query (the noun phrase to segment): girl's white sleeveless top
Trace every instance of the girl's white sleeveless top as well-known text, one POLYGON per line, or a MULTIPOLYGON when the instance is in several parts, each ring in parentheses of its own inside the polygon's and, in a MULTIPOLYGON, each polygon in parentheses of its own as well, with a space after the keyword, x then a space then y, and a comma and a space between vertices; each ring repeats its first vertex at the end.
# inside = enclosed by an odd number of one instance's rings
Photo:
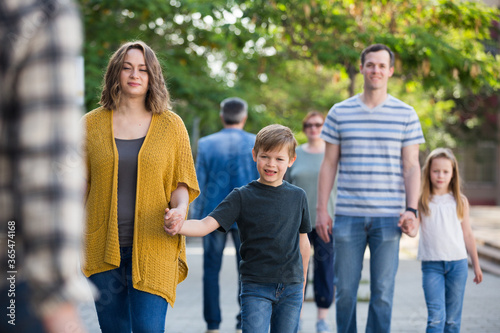
POLYGON ((467 254, 461 223, 457 216, 456 209, 456 202, 451 193, 441 195, 433 195, 429 204, 430 213, 429 216, 421 215, 420 236, 418 254, 417 259, 425 261, 451 261, 465 259, 467 258, 467 254))

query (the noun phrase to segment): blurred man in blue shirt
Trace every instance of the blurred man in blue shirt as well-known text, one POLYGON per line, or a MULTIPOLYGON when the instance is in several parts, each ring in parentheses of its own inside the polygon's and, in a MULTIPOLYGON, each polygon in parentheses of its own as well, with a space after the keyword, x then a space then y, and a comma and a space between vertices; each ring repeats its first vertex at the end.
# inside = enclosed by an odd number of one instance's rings
MULTIPOLYGON (((252 155, 252 150, 256 136, 243 130, 248 114, 248 107, 246 102, 239 98, 228 98, 221 102, 220 116, 224 127, 221 131, 202 138, 198 141, 198 146, 196 162, 196 170, 201 193, 191 206, 191 218, 200 219, 206 216, 215 209, 220 202, 235 188, 245 185, 259 176, 252 155)), ((203 297, 204 318, 207 324, 207 333, 214 333, 219 332, 219 326, 221 322, 221 313, 219 301, 219 274, 227 235, 231 233, 235 247, 238 271, 241 258, 239 253, 240 241, 236 224, 230 230, 227 234, 217 231, 213 232, 203 238, 204 254, 203 297)), ((236 332, 241 332, 241 315, 238 311, 236 328, 236 332)))

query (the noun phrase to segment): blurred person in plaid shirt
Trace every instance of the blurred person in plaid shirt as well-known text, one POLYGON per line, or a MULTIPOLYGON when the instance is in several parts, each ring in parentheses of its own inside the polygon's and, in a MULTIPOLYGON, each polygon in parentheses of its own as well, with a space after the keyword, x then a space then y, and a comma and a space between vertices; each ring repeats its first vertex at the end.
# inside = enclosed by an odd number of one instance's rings
POLYGON ((2 273, 0 285, 2 314, 0 318, 0 332, 84 332, 76 307, 77 302, 91 299, 88 284, 78 270, 83 222, 83 164, 78 162, 81 133, 79 122, 81 114, 77 99, 77 60, 82 44, 81 23, 79 13, 71 0, 3 0, 0 4, 0 126, 0 254, 2 273))

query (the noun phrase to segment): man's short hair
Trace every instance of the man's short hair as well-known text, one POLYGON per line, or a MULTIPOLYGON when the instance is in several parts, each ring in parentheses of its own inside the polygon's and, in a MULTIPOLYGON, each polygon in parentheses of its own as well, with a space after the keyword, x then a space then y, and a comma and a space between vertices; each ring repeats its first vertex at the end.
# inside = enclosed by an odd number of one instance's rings
POLYGON ((242 99, 236 97, 232 97, 226 99, 221 102, 220 107, 220 114, 225 124, 229 125, 233 125, 241 123, 247 115, 248 106, 247 102, 242 99))
POLYGON ((282 125, 277 124, 273 124, 265 127, 259 131, 256 137, 254 149, 256 155, 260 151, 268 152, 273 151, 280 149, 285 146, 287 147, 290 159, 294 158, 296 153, 295 150, 297 146, 297 142, 294 136, 292 131, 287 127, 282 125))
POLYGON ((373 44, 364 49, 361 54, 361 66, 364 66, 365 60, 365 58, 368 53, 381 51, 384 50, 388 52, 390 56, 390 67, 394 67, 395 62, 395 58, 394 54, 389 47, 383 44, 373 44))

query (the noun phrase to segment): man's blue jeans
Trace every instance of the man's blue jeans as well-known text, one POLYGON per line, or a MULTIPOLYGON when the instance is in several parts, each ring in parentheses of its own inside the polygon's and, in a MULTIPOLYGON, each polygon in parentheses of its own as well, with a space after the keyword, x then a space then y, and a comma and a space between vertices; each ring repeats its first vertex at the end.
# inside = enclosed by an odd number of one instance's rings
MULTIPOLYGON (((204 317, 207 324, 207 329, 218 329, 221 322, 220 295, 219 278, 222 262, 224 249, 226 244, 227 234, 220 231, 215 231, 203 237, 204 255, 203 272, 203 305, 204 317)), ((227 232, 231 234, 236 250, 236 265, 239 278, 239 265, 241 258, 239 253, 240 241, 238 230, 235 225, 227 232)), ((238 310, 236 328, 241 328, 241 314, 238 310)), ((238 279, 238 295, 235 296, 240 304, 240 282, 238 279)))
POLYGON ((428 311, 427 333, 442 332, 452 333, 453 332, 460 332, 462 308, 468 272, 468 264, 467 259, 453 261, 422 261, 423 287, 425 297, 428 311))
POLYGON ((374 332, 381 333, 390 331, 393 298, 395 281, 399 260, 399 243, 401 235, 401 229, 397 226, 399 217, 357 217, 336 215, 333 231, 335 253, 336 305, 337 333, 352 333, 357 332, 356 317, 357 294, 360 281, 364 254, 368 244, 370 251, 370 297, 369 310, 366 328, 366 332, 374 332))
POLYGON ((132 247, 124 247, 120 249, 121 255, 121 264, 119 268, 95 274, 89 278, 99 291, 100 296, 95 302, 98 319, 100 327, 103 333, 126 333, 128 332, 141 333, 164 332, 166 315, 168 304, 166 300, 159 296, 135 289, 132 284, 132 271, 131 267, 132 253, 132 247))
POLYGON ((270 333, 296 333, 298 329, 300 315, 303 299, 303 283, 292 284, 272 283, 255 283, 243 282, 241 290, 241 299, 242 327, 243 333, 268 333, 271 325, 270 333))

